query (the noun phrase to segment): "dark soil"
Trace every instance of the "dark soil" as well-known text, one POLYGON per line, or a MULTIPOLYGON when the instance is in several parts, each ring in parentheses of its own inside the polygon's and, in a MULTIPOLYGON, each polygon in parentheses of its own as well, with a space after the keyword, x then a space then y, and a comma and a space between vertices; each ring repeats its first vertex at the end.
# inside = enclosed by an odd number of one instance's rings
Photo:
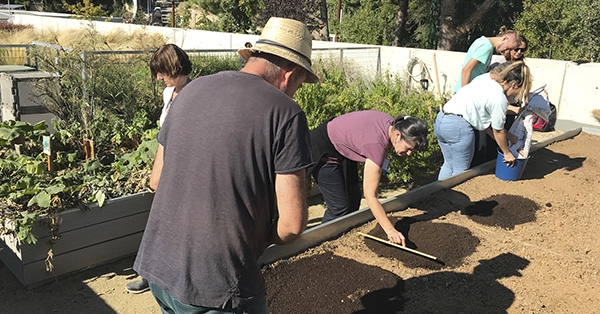
POLYGON ((398 282, 402 281, 400 277, 393 273, 380 268, 359 263, 353 260, 333 255, 332 251, 303 258, 293 262, 284 263, 264 270, 270 309, 271 313, 376 313, 393 313, 401 304, 399 297, 398 282))
POLYGON ((384 231, 373 221, 352 230, 337 239, 326 242, 302 254, 267 266, 263 271, 267 285, 268 301, 271 313, 544 313, 596 313, 600 304, 600 245, 593 235, 599 226, 600 200, 600 160, 591 146, 600 147, 600 137, 582 134, 572 139, 535 151, 521 180, 514 182, 501 181, 492 173, 479 176, 450 189, 439 191, 403 210, 388 215, 396 227, 406 235, 408 247, 436 257, 444 264, 363 236, 359 232, 366 233, 387 240, 384 231))
MULTIPOLYGON (((367 247, 380 256, 400 261, 406 267, 413 268, 440 269, 444 266, 449 267, 454 267, 462 265, 463 259, 473 253, 480 241, 466 228, 452 224, 442 223, 434 223, 427 221, 416 221, 411 218, 404 218, 395 222, 395 227, 405 235, 407 235, 407 247, 432 256, 443 262, 443 264, 423 256, 399 249, 399 248, 381 243, 370 239, 365 239, 367 247)), ((382 239, 388 239, 383 229, 377 225, 369 234, 382 239)))

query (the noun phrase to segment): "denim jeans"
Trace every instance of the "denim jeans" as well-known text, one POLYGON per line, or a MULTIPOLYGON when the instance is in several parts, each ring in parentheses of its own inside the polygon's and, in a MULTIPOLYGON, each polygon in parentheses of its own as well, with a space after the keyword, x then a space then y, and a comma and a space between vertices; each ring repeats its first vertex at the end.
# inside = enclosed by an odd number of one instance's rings
POLYGON ((349 160, 340 160, 337 162, 322 162, 315 168, 314 177, 320 191, 326 203, 326 209, 322 219, 322 223, 332 220, 358 210, 360 206, 360 201, 362 197, 362 193, 358 176, 357 163, 349 160), (346 162, 346 174, 344 171, 343 162, 346 162))
POLYGON ((149 281, 149 287, 163 314, 268 314, 268 310, 266 297, 263 297, 234 309, 228 310, 213 308, 209 308, 185 304, 177 300, 173 295, 159 287, 155 284, 149 281))
POLYGON ((466 120, 459 116, 453 115, 447 115, 440 111, 434 123, 434 132, 439 144, 443 155, 444 161, 437 179, 442 180, 454 175, 464 172, 468 169, 473 158, 475 149, 474 145, 475 137, 475 133, 473 128, 466 120))

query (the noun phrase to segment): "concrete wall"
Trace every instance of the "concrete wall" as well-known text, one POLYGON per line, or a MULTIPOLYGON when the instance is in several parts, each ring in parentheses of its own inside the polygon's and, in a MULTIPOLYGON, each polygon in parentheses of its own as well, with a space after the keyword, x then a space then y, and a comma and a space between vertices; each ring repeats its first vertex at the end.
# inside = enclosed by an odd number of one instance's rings
MULTIPOLYGON (((432 80, 428 90, 438 94, 438 86, 440 94, 449 97, 457 80, 465 54, 461 52, 442 51, 408 48, 314 41, 313 46, 315 50, 313 60, 326 53, 317 50, 321 48, 350 48, 354 47, 377 48, 377 52, 368 52, 349 49, 343 52, 344 61, 351 60, 360 65, 359 70, 364 71, 366 77, 371 76, 375 70, 379 70, 406 77, 409 73, 418 79, 424 71, 426 77, 432 80)), ((557 106, 559 119, 600 127, 600 122, 591 115, 592 109, 600 109, 599 90, 600 81, 593 78, 600 70, 600 64, 596 63, 580 64, 565 61, 528 58, 526 61, 534 76, 534 87, 546 84, 551 102, 557 106)), ((169 43, 174 43, 185 49, 239 49, 247 42, 254 43, 259 37, 255 35, 223 33, 175 28, 147 26, 106 22, 74 20, 63 14, 51 14, 35 12, 14 12, 14 23, 29 24, 40 30, 59 30, 74 29, 94 25, 99 32, 107 32, 117 30, 128 33, 143 30, 164 35, 169 43)))

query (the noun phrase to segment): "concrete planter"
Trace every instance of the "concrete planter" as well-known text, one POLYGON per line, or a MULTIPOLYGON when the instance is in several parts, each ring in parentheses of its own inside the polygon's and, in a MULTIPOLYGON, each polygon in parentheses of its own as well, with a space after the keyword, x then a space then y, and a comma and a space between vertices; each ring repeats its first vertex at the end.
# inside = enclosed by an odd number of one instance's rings
POLYGON ((91 210, 69 209, 61 213, 62 222, 59 229, 60 239, 56 241, 53 250, 53 273, 46 272, 45 261, 47 256, 49 235, 46 224, 37 224, 32 232, 40 237, 35 245, 23 244, 12 236, 0 236, 0 259, 24 286, 36 285, 53 279, 57 276, 81 270, 102 264, 108 261, 133 254, 137 252, 148 217, 154 194, 150 193, 140 193, 108 200, 103 207, 92 206, 91 210))

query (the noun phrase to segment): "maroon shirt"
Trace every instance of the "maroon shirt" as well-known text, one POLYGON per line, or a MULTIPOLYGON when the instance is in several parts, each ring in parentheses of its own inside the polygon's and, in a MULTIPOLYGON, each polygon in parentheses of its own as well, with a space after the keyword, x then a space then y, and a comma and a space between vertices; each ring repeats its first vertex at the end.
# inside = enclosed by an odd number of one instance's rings
POLYGON ((332 143, 338 152, 347 159, 357 162, 365 162, 367 158, 370 159, 380 167, 382 167, 390 142, 388 130, 393 120, 391 116, 383 112, 369 110, 348 113, 335 118, 328 123, 327 128, 328 135, 332 143))

